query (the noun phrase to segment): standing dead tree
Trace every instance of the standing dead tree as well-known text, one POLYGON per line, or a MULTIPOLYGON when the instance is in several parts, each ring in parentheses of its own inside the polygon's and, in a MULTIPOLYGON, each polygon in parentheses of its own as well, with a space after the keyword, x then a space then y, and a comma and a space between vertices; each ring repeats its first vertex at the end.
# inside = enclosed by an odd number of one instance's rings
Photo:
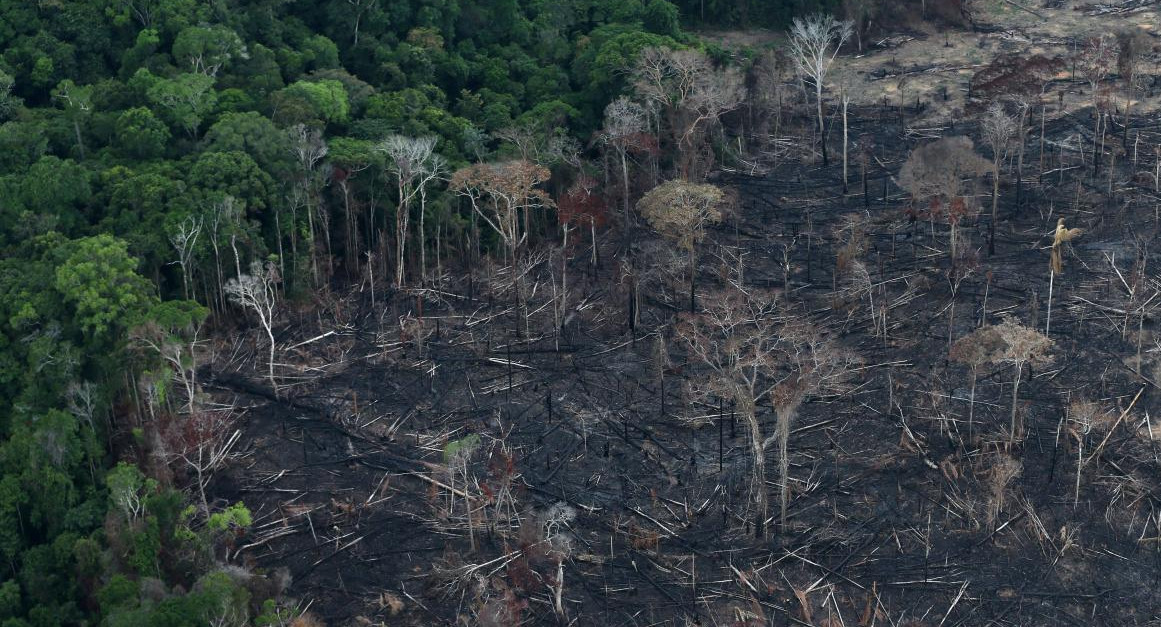
POLYGON ((1035 104, 1040 106, 1041 122, 1040 145, 1040 169, 1042 174, 1044 166, 1044 138, 1046 111, 1045 92, 1064 64, 1061 59, 1021 53, 1000 54, 989 64, 974 75, 970 81, 969 92, 972 101, 989 104, 1009 100, 1015 103, 1020 113, 1017 135, 1018 161, 1016 169, 1016 199, 1018 207, 1022 205, 1022 171, 1026 141, 1028 115, 1035 104))
POLYGON ((678 324, 677 333, 694 360, 709 368, 712 374, 695 390, 732 400, 748 427, 753 458, 751 497, 755 506, 755 532, 758 537, 764 536, 768 501, 765 485, 765 450, 777 441, 780 454, 781 498, 781 519, 784 527, 789 494, 788 443, 791 425, 804 401, 809 397, 840 390, 856 359, 819 334, 813 327, 787 314, 771 297, 735 285, 706 298, 704 309, 696 315, 688 315, 678 324), (758 401, 770 393, 778 419, 777 435, 764 437, 757 411, 758 401))
POLYGON ((758 402, 770 385, 776 357, 774 348, 779 339, 778 331, 783 321, 772 299, 756 292, 745 292, 735 287, 707 298, 702 312, 679 322, 676 333, 695 360, 708 367, 713 375, 703 380, 706 386, 691 391, 715 395, 732 401, 748 429, 753 461, 750 497, 755 507, 754 518, 756 537, 764 537, 768 508, 764 445, 765 439, 757 413, 758 402))
POLYGON ((785 528, 790 491, 788 442, 792 426, 803 403, 813 397, 840 393, 847 388, 847 380, 852 370, 860 361, 857 356, 841 348, 820 333, 818 328, 804 320, 795 318, 787 321, 779 330, 778 340, 773 349, 776 355, 775 383, 770 393, 777 419, 777 434, 763 442, 763 450, 777 441, 779 452, 779 465, 781 481, 780 502, 780 525, 785 528))
POLYGON ((582 173, 558 202, 558 218, 564 233, 564 247, 568 247, 568 233, 574 228, 589 228, 591 240, 591 262, 595 267, 598 257, 596 229, 608 221, 608 208, 604 200, 597 192, 598 181, 582 173))
POLYGON ((269 345, 268 376, 273 392, 277 398, 278 388, 274 373, 275 355, 275 340, 273 334, 273 329, 276 301, 275 287, 280 280, 276 266, 271 262, 263 263, 252 261, 249 274, 242 274, 228 281, 224 290, 236 304, 255 313, 268 338, 269 345))
POLYGON ((182 271, 183 289, 183 297, 187 300, 191 298, 191 294, 193 287, 193 259, 197 250, 196 246, 203 224, 202 217, 191 215, 170 229, 169 239, 178 255, 177 260, 172 263, 177 263, 182 271))
POLYGON ((982 121, 981 131, 993 154, 991 172, 993 181, 991 203, 991 218, 989 224, 989 255, 995 255, 995 230, 998 214, 998 201, 1001 167, 1008 154, 1012 139, 1017 134, 1017 121, 1007 114, 1000 103, 993 103, 988 109, 982 121))
POLYGON ((186 397, 186 411, 190 414, 196 413, 197 386, 197 356, 198 336, 209 313, 207 309, 192 301, 166 301, 155 306, 148 317, 147 322, 133 329, 129 336, 133 343, 148 349, 159 357, 172 369, 174 379, 181 383, 186 397))
POLYGON ((1106 33, 1088 40, 1083 48, 1079 53, 1076 64, 1081 75, 1089 85, 1094 111, 1093 162, 1093 173, 1095 174, 1099 168, 1098 148, 1100 144, 1103 94, 1102 83, 1115 66, 1117 54, 1115 42, 1111 36, 1106 33))
POLYGON ((474 212, 500 237, 506 248, 507 262, 512 265, 517 260, 520 249, 529 234, 521 229, 521 215, 532 210, 552 208, 554 201, 538 186, 549 179, 550 173, 547 168, 522 160, 504 162, 473 165, 460 169, 451 176, 449 187, 469 199, 474 212))
MULTIPOLYGON (((307 213, 309 232, 312 276, 315 286, 320 285, 320 274, 318 260, 318 237, 315 224, 315 216, 318 211, 318 193, 325 181, 318 164, 328 155, 329 149, 320 130, 309 127, 304 124, 297 124, 288 131, 291 142, 292 151, 301 169, 301 178, 296 186, 296 191, 300 194, 307 213)), ((291 224, 292 246, 296 247, 297 225, 291 224)), ((323 243, 329 251, 329 233, 324 227, 323 243)), ((324 226, 330 221, 320 219, 320 226, 324 226)))
POLYGON ((642 106, 622 96, 610 103, 606 108, 604 114, 604 126, 600 132, 601 141, 614 148, 618 157, 621 170, 623 218, 627 226, 630 218, 630 185, 628 163, 628 154, 633 147, 642 143, 647 126, 646 112, 642 106))
POLYGON ((647 105, 660 109, 666 114, 673 140, 681 159, 679 170, 686 179, 697 180, 709 170, 712 151, 705 154, 705 159, 699 162, 698 157, 705 149, 706 130, 716 124, 721 115, 740 106, 744 97, 743 77, 735 68, 716 69, 704 53, 694 50, 673 50, 666 48, 647 48, 642 50, 633 72, 633 88, 647 105))
POLYGON ((1050 362, 1052 358, 1049 354, 1053 341, 1035 330, 1020 324, 1011 318, 1006 318, 1000 325, 996 325, 995 330, 1002 343, 1002 348, 993 355, 992 362, 1012 365, 1014 369, 1012 391, 1009 441, 1011 445, 1015 443, 1017 431, 1017 407, 1018 393, 1024 366, 1028 364, 1038 365, 1050 362))
MULTIPOLYGON (((382 141, 376 148, 388 156, 388 170, 395 180, 398 196, 396 216, 395 278, 397 287, 404 286, 406 241, 410 234, 410 219, 412 203, 417 195, 421 198, 421 231, 419 245, 424 248, 422 229, 422 214, 425 209, 427 186, 444 175, 446 168, 444 160, 434 153, 436 137, 409 138, 395 134, 382 141)), ((421 251, 423 265, 425 270, 425 251, 421 251)))
POLYGON ((210 508, 206 493, 213 474, 230 460, 238 456, 233 450, 241 436, 241 429, 233 429, 238 417, 233 406, 224 407, 202 408, 189 416, 172 419, 164 431, 165 449, 170 462, 179 461, 192 471, 204 513, 209 516, 210 508))
POLYGON ((679 179, 663 183, 646 194, 638 203, 639 210, 652 227, 667 238, 676 242, 688 254, 690 288, 689 297, 690 313, 694 312, 696 305, 695 300, 697 261, 696 246, 704 237, 706 224, 720 222, 722 215, 719 207, 724 197, 722 191, 714 185, 690 183, 679 179))
POLYGON ((965 217, 972 214, 973 205, 967 192, 971 181, 989 169, 989 163, 976 153, 970 138, 960 136, 943 138, 923 145, 913 150, 901 170, 898 179, 899 185, 909 193, 915 206, 914 215, 920 215, 922 206, 927 205, 927 214, 932 223, 937 215, 945 215, 950 226, 949 257, 954 261, 957 252, 958 224, 965 217))
POLYGON ((812 83, 815 92, 819 134, 824 166, 829 165, 825 131, 825 122, 822 99, 826 77, 840 49, 853 32, 853 24, 849 21, 840 21, 829 15, 819 13, 803 18, 794 18, 790 33, 790 51, 798 72, 812 83))
POLYGON ((979 370, 983 366, 993 361, 995 356, 1002 347, 1002 341, 994 326, 989 325, 978 329, 971 333, 962 337, 955 341, 950 350, 949 357, 952 361, 966 365, 969 372, 969 395, 968 438, 970 442, 972 434, 975 395, 979 370))
POLYGON ((1130 113, 1133 102, 1134 89, 1144 78, 1141 71, 1147 52, 1152 48, 1152 43, 1144 32, 1134 28, 1133 30, 1120 33, 1117 38, 1118 52, 1116 61, 1118 73, 1124 80, 1126 88, 1123 127, 1122 144, 1124 148, 1128 149, 1128 131, 1131 119, 1130 113))
POLYGON ((1064 245, 1082 234, 1082 229, 1076 228, 1069 229, 1064 226, 1064 218, 1059 218, 1054 234, 1050 257, 1050 278, 1045 335, 1048 336, 1050 332, 1054 279, 1057 274, 1063 274, 1063 253, 1064 245))

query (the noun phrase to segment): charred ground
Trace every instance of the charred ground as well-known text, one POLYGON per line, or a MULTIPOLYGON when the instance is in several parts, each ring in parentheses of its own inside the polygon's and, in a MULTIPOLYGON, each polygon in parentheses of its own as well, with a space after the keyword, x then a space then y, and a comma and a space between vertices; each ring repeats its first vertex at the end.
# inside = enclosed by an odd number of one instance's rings
MULTIPOLYGON (((785 527, 774 516, 766 539, 755 538, 749 501, 750 444, 729 402, 686 393, 704 372, 685 352, 671 325, 689 306, 682 257, 643 224, 600 234, 599 262, 592 265, 586 237, 565 253, 572 293, 561 333, 553 331, 562 259, 547 243, 527 255, 519 295, 511 269, 485 263, 412 291, 371 294, 367 288, 333 296, 285 317, 277 333, 283 389, 276 399, 263 384, 262 348, 251 335, 219 347, 208 386, 245 407, 244 456, 216 478, 215 497, 246 502, 256 525, 234 548, 237 557, 263 568, 287 567, 299 595, 332 624, 428 624, 800 625, 1151 624, 1161 610, 1161 462, 1156 336, 1158 195, 1152 175, 1161 126, 1155 113, 1134 116, 1124 145, 1114 124, 1092 168, 1092 110, 1050 104, 1041 170, 1039 124, 1028 137, 1021 205, 1009 175, 1002 186, 995 255, 987 255, 987 210, 959 225, 978 257, 952 265, 947 256, 948 225, 910 206, 895 178, 912 147, 941 136, 979 136, 975 122, 933 120, 908 107, 852 107, 849 134, 874 145, 864 186, 855 160, 848 194, 842 193, 842 164, 820 167, 809 154, 766 153, 749 173, 718 171, 710 179, 734 195, 733 209, 699 247, 698 295, 705 297, 730 286, 774 294, 801 318, 862 358, 849 390, 804 404, 790 439, 791 502, 785 527), (1049 250, 1057 218, 1086 231, 1066 252, 1064 274, 1053 277, 1052 364, 1024 372, 1017 408, 1021 425, 1014 445, 1007 430, 1013 368, 990 364, 979 371, 972 435, 967 434, 968 368, 948 359, 950 272, 963 272, 950 331, 956 340, 1007 315, 1043 332, 1049 288, 1049 250), (862 284, 845 274, 835 232, 854 215, 866 239, 854 258, 867 270, 862 284), (1102 418, 1080 426, 1067 412, 1079 398, 1097 403, 1102 418), (562 583, 563 618, 556 616, 553 595, 562 583)), ((772 430, 774 411, 761 402, 758 418, 772 430)), ((1081 83, 1062 78, 1053 88, 1073 92, 1081 83)))

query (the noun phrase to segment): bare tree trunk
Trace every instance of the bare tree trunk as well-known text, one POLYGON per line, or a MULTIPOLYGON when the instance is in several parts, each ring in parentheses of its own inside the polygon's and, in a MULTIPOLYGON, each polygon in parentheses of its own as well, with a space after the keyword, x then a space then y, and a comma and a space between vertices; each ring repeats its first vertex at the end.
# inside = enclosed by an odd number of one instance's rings
POLYGON ((1040 172, 1038 180, 1042 185, 1045 163, 1044 155, 1045 137, 1045 129, 1046 105, 1042 104, 1041 111, 1041 125, 1039 143, 1039 168, 1040 172))
POLYGON ((85 148, 78 120, 73 119, 73 124, 77 146, 80 160, 84 161, 86 158, 85 148))
POLYGON ((619 148, 623 186, 623 211, 626 228, 628 227, 630 218, 630 185, 628 177, 627 156, 623 147, 619 148))
POLYGON ((753 460, 753 498, 756 506, 755 519, 755 537, 762 538, 766 537, 765 528, 765 522, 767 518, 768 502, 766 491, 765 456, 760 425, 753 407, 753 403, 740 403, 741 413, 749 429, 753 460))
POLYGON ((1023 362, 1018 361, 1015 365, 1015 374, 1013 383, 1012 398, 1010 421, 1010 443, 1014 445, 1016 437, 1017 417, 1017 407, 1018 391, 1021 380, 1023 362))
POLYGON ((785 530, 789 497, 789 465, 788 442, 792 423, 798 407, 787 404, 776 408, 777 422, 777 436, 779 451, 780 499, 780 527, 785 530))
POLYGON ((404 285, 405 251, 407 233, 408 229, 409 211, 408 205, 405 201, 405 194, 403 188, 403 184, 401 181, 399 192, 399 203, 397 207, 396 222, 396 247, 395 264, 396 286, 400 288, 404 285))
POLYGON ((426 284, 427 275, 426 268, 426 252, 425 229, 426 197, 426 184, 420 187, 420 209, 418 229, 418 242, 420 256, 421 284, 426 284))
POLYGON ((998 197, 1000 170, 1000 156, 997 148, 997 153, 994 157, 991 220, 989 226, 989 255, 995 255, 995 233, 997 217, 998 197))
POLYGON ((819 126, 818 127, 824 167, 829 165, 827 146, 825 132, 825 124, 823 114, 821 81, 816 87, 816 103, 819 126))
POLYGON ((1016 207, 1018 213, 1022 205, 1022 174, 1025 151, 1026 137, 1025 128, 1028 106, 1022 105, 1019 121, 1019 128, 1017 135, 1020 143, 1017 161, 1016 174, 1016 207))
POLYGON ((969 403, 968 433, 969 441, 970 441, 972 435, 974 412, 974 400, 978 375, 977 366, 972 365, 970 369, 970 380, 969 403))
POLYGON ((848 114, 849 96, 844 93, 841 97, 842 103, 843 127, 843 152, 842 156, 843 162, 843 193, 846 194, 848 190, 848 145, 849 141, 848 130, 848 114))
POLYGON ((306 200, 306 207, 308 218, 308 224, 310 236, 310 250, 312 269, 312 276, 315 287, 318 287, 320 278, 317 259, 317 239, 313 216, 314 210, 310 201, 310 197, 311 193, 309 188, 305 188, 306 200))

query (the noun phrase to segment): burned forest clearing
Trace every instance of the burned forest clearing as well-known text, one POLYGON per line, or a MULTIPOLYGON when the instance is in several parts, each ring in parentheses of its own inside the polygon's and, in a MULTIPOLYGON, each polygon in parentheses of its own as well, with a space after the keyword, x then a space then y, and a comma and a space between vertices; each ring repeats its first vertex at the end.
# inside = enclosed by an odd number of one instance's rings
MULTIPOLYGON (((357 279, 208 333, 196 378, 224 416, 217 428, 228 437, 197 470, 208 502, 244 502, 254 524, 228 547, 228 560, 291 574, 290 592, 330 624, 389 625, 1147 625, 1161 619, 1161 187, 1161 57, 1156 5, 1051 3, 1043 7, 999 0, 974 3, 973 24, 938 33, 907 30, 847 41, 825 80, 822 104, 787 55, 767 54, 741 80, 746 97, 737 106, 672 109, 674 171, 646 148, 621 149, 611 128, 591 188, 528 200, 544 173, 507 171, 504 180, 531 180, 508 215, 481 171, 453 174, 458 201, 481 216, 454 252, 431 245, 359 270, 357 279), (584 213, 591 195, 608 205, 607 218, 584 213), (1136 32, 1131 54, 1109 33, 1136 32)), ((766 35, 707 34, 730 55, 732 42, 766 35)), ((259 312, 259 289, 240 311, 259 312)))

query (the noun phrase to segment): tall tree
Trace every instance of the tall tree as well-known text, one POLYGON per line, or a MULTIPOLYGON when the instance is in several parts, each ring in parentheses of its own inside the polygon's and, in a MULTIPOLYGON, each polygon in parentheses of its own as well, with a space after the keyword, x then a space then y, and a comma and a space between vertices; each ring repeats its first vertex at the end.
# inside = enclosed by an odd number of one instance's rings
POLYGON ((477 164, 460 169, 452 175, 448 187, 468 199, 474 211, 501 239, 505 246, 507 263, 514 264, 529 233, 520 229, 521 215, 525 212, 553 207, 555 202, 538 186, 550 178, 549 169, 522 160, 487 164, 477 164))
MULTIPOLYGON (((405 279, 405 250, 410 231, 409 227, 412 204, 416 196, 420 196, 421 204, 425 205, 428 186, 435 180, 443 176, 446 170, 444 160, 434 152, 437 141, 435 137, 412 138, 393 134, 378 145, 378 149, 388 157, 387 167, 394 180, 398 194, 396 218, 395 281, 397 287, 403 287, 405 279)), ((422 238, 418 245, 423 246, 422 238)))
POLYGON ((609 103, 604 112, 604 125, 600 132, 602 141, 615 149, 619 160, 622 185, 622 195, 623 217, 625 224, 629 225, 630 187, 628 164, 628 154, 634 144, 639 141, 647 127, 646 111, 639 104, 625 97, 621 97, 609 103))
POLYGON ((662 184, 647 193, 637 204, 642 215, 654 229, 674 242, 687 253, 690 285, 689 300, 689 311, 694 313, 696 306, 695 299, 697 260, 697 244, 704 238, 706 225, 719 222, 723 216, 719 207, 724 197, 722 191, 714 185, 689 183, 681 180, 672 180, 662 184))
POLYGON ((256 260, 251 262, 249 273, 240 274, 226 283, 225 291, 236 304, 253 312, 258 318, 261 325, 267 336, 269 347, 268 376, 273 392, 276 397, 279 391, 274 372, 276 346, 273 331, 275 309, 277 301, 275 287, 280 282, 276 266, 271 261, 264 264, 256 260))
POLYGON ((810 80, 815 90, 818 127, 822 150, 823 166, 829 165, 826 139, 822 97, 825 85, 825 80, 842 46, 852 33, 852 22, 836 20, 833 16, 819 13, 803 18, 794 18, 790 32, 790 52, 799 74, 810 80))
POLYGON ((996 102, 989 106, 981 125, 981 132, 993 153, 992 162, 992 178, 991 219, 989 223, 989 255, 995 255, 995 229, 998 216, 998 201, 1001 167, 1009 152, 1012 139, 1017 133, 1018 128, 1017 121, 1006 113, 1000 103, 996 102))

